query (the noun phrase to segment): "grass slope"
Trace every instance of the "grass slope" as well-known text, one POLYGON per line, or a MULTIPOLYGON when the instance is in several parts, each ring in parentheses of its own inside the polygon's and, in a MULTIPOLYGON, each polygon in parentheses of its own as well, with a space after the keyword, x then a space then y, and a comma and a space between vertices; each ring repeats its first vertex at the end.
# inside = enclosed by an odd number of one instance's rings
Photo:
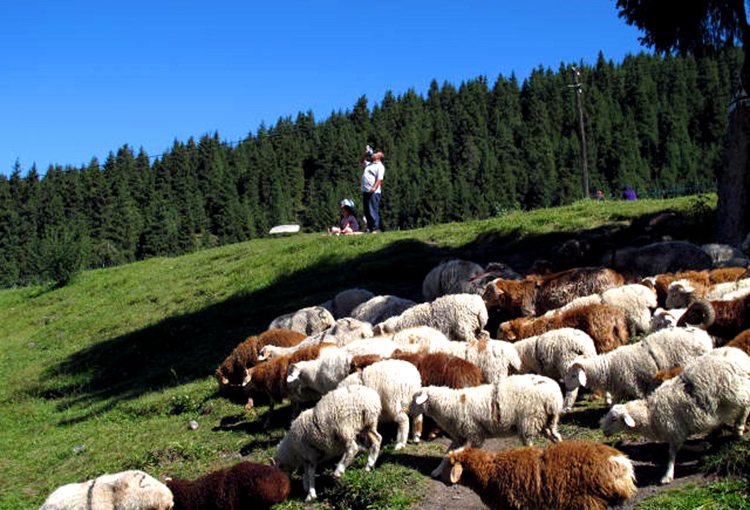
MULTIPOLYGON (((422 278, 445 256, 459 256, 480 262, 506 261, 521 270, 563 240, 586 233, 621 231, 636 217, 672 208, 693 219, 711 210, 712 201, 693 197, 666 201, 610 202, 580 202, 567 207, 509 214, 501 218, 365 236, 332 237, 310 234, 252 241, 174 258, 155 258, 125 266, 82 272, 65 288, 32 287, 0 290, 0 509, 35 508, 59 485, 125 469, 141 468, 153 474, 191 477, 234 463, 241 456, 264 462, 285 432, 282 420, 270 432, 260 429, 262 406, 247 414, 241 406, 217 396, 213 371, 229 352, 247 336, 261 332, 276 315, 323 302, 345 288, 362 287, 377 293, 420 299, 422 278), (189 430, 188 421, 196 419, 199 429, 189 430)), ((386 447, 379 468, 368 478, 353 468, 340 485, 322 479, 322 507, 350 508, 369 507, 406 508, 418 498, 421 475, 386 447)), ((420 445, 419 455, 440 455, 435 445, 420 445)), ((712 231, 692 229, 693 234, 711 241, 712 231)), ((570 435, 591 434, 572 428, 570 435)), ((284 507, 301 506, 298 501, 289 501, 284 507)))

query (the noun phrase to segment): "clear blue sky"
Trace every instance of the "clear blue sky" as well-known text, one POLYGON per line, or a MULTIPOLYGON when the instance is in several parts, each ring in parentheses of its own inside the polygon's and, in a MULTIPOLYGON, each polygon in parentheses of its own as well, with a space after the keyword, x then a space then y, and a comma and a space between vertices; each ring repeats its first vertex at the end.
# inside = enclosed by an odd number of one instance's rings
POLYGON ((377 1, 205 1, 9 0, 0 2, 0 172, 9 175, 17 159, 25 173, 34 162, 42 175, 50 164, 83 166, 95 156, 103 163, 108 153, 126 144, 155 156, 169 149, 174 141, 216 132, 222 140, 233 142, 256 132, 262 122, 272 126, 281 116, 296 118, 297 112, 312 110, 318 122, 326 119, 332 111, 351 109, 359 97, 366 95, 372 108, 390 89, 397 97, 411 88, 424 95, 433 79, 457 85, 484 75, 492 85, 498 75, 510 76, 513 71, 521 82, 539 65, 557 71, 560 63, 595 63, 599 51, 618 64, 626 54, 642 52, 637 30, 618 18, 614 0, 377 1))

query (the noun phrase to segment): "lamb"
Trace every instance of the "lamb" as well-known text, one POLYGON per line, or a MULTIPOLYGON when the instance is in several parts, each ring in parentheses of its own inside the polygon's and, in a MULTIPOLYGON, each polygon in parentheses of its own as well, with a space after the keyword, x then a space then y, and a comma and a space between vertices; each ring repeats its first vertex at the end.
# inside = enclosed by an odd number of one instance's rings
POLYGON ((222 393, 227 393, 233 388, 240 388, 245 374, 245 370, 254 366, 260 361, 260 353, 265 346, 269 345, 288 346, 297 345, 305 339, 305 335, 295 331, 280 328, 278 329, 270 329, 258 335, 249 337, 235 348, 216 370, 215 375, 219 384, 219 388, 222 393))
POLYGON ((343 454, 333 474, 334 477, 340 478, 362 448, 370 450, 365 470, 370 471, 375 463, 379 454, 382 437, 377 431, 378 420, 382 410, 381 399, 375 390, 361 385, 352 385, 334 390, 323 397, 314 408, 303 411, 292 423, 273 456, 273 462, 279 469, 288 474, 301 467, 303 468, 303 487, 307 494, 306 502, 317 498, 315 487, 315 472, 318 463, 343 454))
POLYGON ((311 336, 321 332, 332 326, 335 322, 334 316, 325 308, 321 306, 312 306, 282 315, 274 319, 270 324, 268 329, 279 328, 289 329, 303 333, 307 336, 311 336))
POLYGON ((290 481, 288 476, 272 466, 244 461, 230 467, 212 472, 193 480, 167 479, 166 484, 174 495, 174 510, 228 510, 269 509, 272 505, 286 501, 290 491, 290 481))
POLYGON ((453 288, 461 282, 467 281, 484 273, 484 269, 479 264, 469 261, 457 259, 442 262, 433 268, 425 277, 422 286, 422 296, 425 301, 430 302, 442 296, 453 292, 453 288))
POLYGON ((332 314, 335 319, 338 319, 351 316, 352 311, 358 306, 374 297, 374 293, 368 290, 359 288, 352 288, 340 292, 335 295, 333 299, 319 305, 326 309, 332 314))
MULTIPOLYGON (((544 433, 551 442, 561 440, 557 427, 563 403, 563 398, 558 384, 547 377, 527 374, 510 376, 498 384, 488 384, 470 388, 456 389, 434 386, 425 387, 414 395, 411 412, 415 415, 420 413, 433 419, 451 438, 447 453, 466 446, 481 447, 485 439, 509 434, 515 430, 524 445, 530 445, 533 436, 544 433)), ((439 477, 447 461, 444 457, 440 464, 432 473, 433 477, 439 477)))
POLYGON ((632 498, 636 492, 634 468, 631 461, 621 452, 607 445, 583 440, 570 440, 548 445, 546 449, 535 447, 518 448, 496 453, 474 448, 469 448, 451 453, 449 457, 451 483, 459 483, 468 487, 476 493, 487 506, 495 510, 605 510, 618 505, 632 498))
POLYGON ((488 383, 498 383, 509 375, 519 373, 521 368, 521 360, 515 348, 511 343, 499 340, 484 339, 467 342, 450 342, 450 353, 476 365, 480 368, 488 383))
MULTIPOLYGON (((597 355, 593 340, 585 332, 572 328, 563 328, 547 332, 535 337, 531 337, 512 344, 515 348, 522 363, 520 373, 534 373, 545 376, 557 381, 563 381, 569 365, 578 357, 590 358, 597 355)), ((564 411, 570 410, 577 397, 578 388, 577 387, 566 390, 564 411)))
POLYGON ((293 346, 285 347, 279 347, 271 345, 266 346, 259 352, 259 360, 264 360, 281 355, 289 355, 297 350, 322 343, 331 343, 339 346, 343 346, 351 342, 359 339, 368 338, 373 336, 373 330, 371 324, 352 318, 337 319, 331 327, 321 332, 311 336, 306 337, 303 341, 293 346))
POLYGON ((708 301, 704 300, 699 300, 691 304, 678 321, 677 326, 694 325, 707 329, 708 333, 720 339, 721 344, 733 338, 746 329, 750 328, 750 294, 743 294, 739 298, 708 301))
POLYGON ((562 313, 547 317, 541 317, 533 319, 522 317, 505 322, 500 325, 497 335, 499 339, 513 342, 521 339, 539 335, 551 330, 569 327, 581 330, 588 334, 594 342, 598 353, 605 353, 627 343, 629 339, 629 334, 626 315, 623 311, 610 305, 600 305, 595 304, 569 310, 562 313))
POLYGON ((665 382, 646 398, 613 406, 601 422, 605 437, 624 430, 644 435, 652 440, 669 443, 669 456, 666 473, 660 481, 665 485, 673 480, 677 453, 687 439, 693 435, 707 433, 724 424, 733 426, 738 436, 743 435, 750 408, 750 359, 743 352, 733 348, 724 348, 715 350, 694 360, 685 366, 681 374, 665 382))
POLYGON ((385 323, 380 324, 381 328, 375 328, 375 333, 394 333, 403 329, 416 326, 430 326, 442 332, 451 340, 468 341, 474 339, 488 338, 489 334, 483 329, 488 320, 488 313, 483 300, 480 296, 473 294, 452 294, 440 297, 431 302, 421 303, 408 309, 392 321, 386 321, 388 327, 382 327, 385 323))
MULTIPOLYGON (((420 373, 415 366, 407 361, 394 359, 378 362, 365 368, 361 371, 350 375, 340 383, 339 388, 354 385, 362 385, 373 389, 380 395, 382 410, 380 416, 380 423, 396 422, 398 429, 394 450, 400 450, 406 446, 410 428, 410 422, 409 409, 412 397, 422 386, 420 373)), ((416 415, 412 429, 412 440, 417 443, 420 439, 422 418, 416 415)))
POLYGON ((391 295, 382 295, 373 297, 367 301, 360 304, 351 311, 351 317, 372 324, 378 324, 392 317, 399 315, 416 304, 414 301, 407 299, 391 295))
POLYGON ((625 283, 623 277, 611 269, 596 267, 575 268, 541 277, 533 275, 519 281, 515 280, 496 279, 488 284, 483 295, 487 309, 498 308, 512 317, 527 316, 536 316, 564 305, 578 297, 599 293, 610 288, 621 286, 625 283))
POLYGON ((41 510, 169 510, 174 506, 173 495, 167 486, 142 471, 136 470, 131 470, 112 474, 106 474, 85 482, 68 484, 60 487, 50 494, 41 506, 41 510))
POLYGON ((653 378, 657 372, 683 365, 691 360, 709 352, 713 347, 713 341, 705 331, 695 328, 673 328, 658 331, 649 335, 639 342, 623 346, 607 353, 588 358, 578 358, 567 367, 565 375, 566 396, 565 409, 567 413, 572 407, 574 399, 567 398, 581 386, 596 390, 604 390, 617 399, 645 397, 652 388, 653 378))

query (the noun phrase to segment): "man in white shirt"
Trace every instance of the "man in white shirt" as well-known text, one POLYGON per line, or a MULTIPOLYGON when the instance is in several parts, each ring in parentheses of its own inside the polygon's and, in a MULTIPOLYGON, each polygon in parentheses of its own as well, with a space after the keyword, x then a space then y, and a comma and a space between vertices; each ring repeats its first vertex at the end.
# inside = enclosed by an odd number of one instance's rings
POLYGON ((385 169, 382 160, 384 156, 383 152, 379 151, 371 154, 364 153, 359 162, 365 166, 361 180, 361 188, 363 196, 363 203, 364 213, 367 223, 367 229, 371 232, 379 232, 380 228, 379 205, 385 169), (371 161, 366 161, 369 154, 371 161))

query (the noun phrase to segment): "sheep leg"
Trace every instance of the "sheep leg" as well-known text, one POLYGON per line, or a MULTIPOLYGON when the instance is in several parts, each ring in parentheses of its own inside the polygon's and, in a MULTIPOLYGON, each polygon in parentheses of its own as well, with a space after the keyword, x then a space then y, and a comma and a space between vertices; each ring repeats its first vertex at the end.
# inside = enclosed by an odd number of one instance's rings
POLYGON ((440 478, 441 475, 448 461, 448 454, 453 451, 460 448, 464 448, 469 445, 469 441, 464 439, 458 440, 454 439, 449 446, 440 463, 436 469, 431 472, 431 476, 434 478, 440 478))
POLYGON ((750 413, 750 407, 746 407, 740 414, 736 422, 735 429, 736 434, 740 437, 744 435, 745 430, 746 422, 750 413))
POLYGON ((561 436, 557 430, 557 426, 559 421, 559 415, 553 414, 548 417, 548 422, 544 430, 545 434, 550 441, 554 443, 558 442, 562 440, 561 436))
POLYGON ((409 429, 409 418, 406 413, 402 412, 396 416, 395 421, 398 425, 397 440, 394 450, 399 450, 405 447, 406 445, 409 429))
POLYGON ((421 439, 421 435, 423 430, 423 414, 419 414, 414 418, 412 426, 412 439, 414 443, 419 443, 421 439))
POLYGON ((309 501, 313 500, 317 498, 315 487, 315 476, 316 464, 307 464, 304 466, 303 481, 303 488, 306 490, 307 494, 305 501, 309 501))
POLYGON ((266 414, 265 415, 264 421, 262 426, 263 430, 269 430, 272 425, 272 416, 274 408, 274 403, 272 399, 269 404, 269 408, 266 414))
POLYGON ((352 440, 347 441, 347 447, 346 451, 339 462, 333 474, 334 478, 339 478, 342 476, 346 469, 353 461, 360 449, 355 439, 350 439, 352 440))
POLYGON ((370 441, 369 453, 367 463, 365 469, 366 471, 370 471, 373 468, 378 457, 379 456, 380 446, 382 442, 382 437, 373 427, 373 430, 367 434, 370 441))
POLYGON ((577 398, 579 388, 577 387, 566 391, 564 400, 563 413, 567 413, 571 411, 577 398))
POLYGON ((667 484, 672 482, 674 478, 674 473, 676 457, 677 452, 680 450, 683 444, 681 441, 680 443, 670 443, 669 450, 669 458, 666 472, 661 481, 662 484, 667 484))

